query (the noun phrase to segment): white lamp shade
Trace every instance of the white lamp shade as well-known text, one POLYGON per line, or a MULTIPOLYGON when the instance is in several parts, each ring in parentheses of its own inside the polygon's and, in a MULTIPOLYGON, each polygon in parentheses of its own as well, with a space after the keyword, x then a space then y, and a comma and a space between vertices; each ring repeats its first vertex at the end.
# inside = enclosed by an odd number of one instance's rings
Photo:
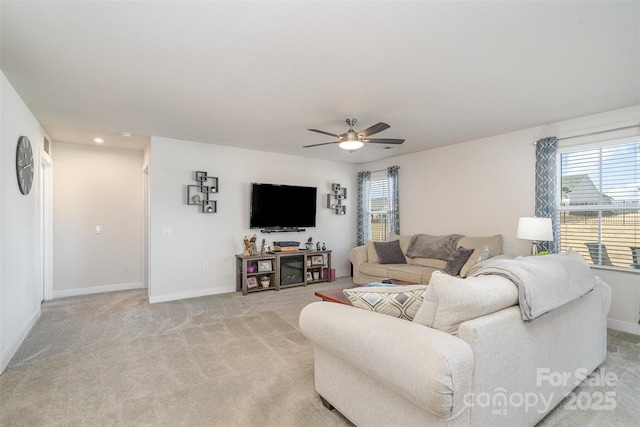
POLYGON ((551 218, 525 217, 521 217, 519 220, 516 238, 533 241, 552 241, 553 239, 552 223, 551 218))

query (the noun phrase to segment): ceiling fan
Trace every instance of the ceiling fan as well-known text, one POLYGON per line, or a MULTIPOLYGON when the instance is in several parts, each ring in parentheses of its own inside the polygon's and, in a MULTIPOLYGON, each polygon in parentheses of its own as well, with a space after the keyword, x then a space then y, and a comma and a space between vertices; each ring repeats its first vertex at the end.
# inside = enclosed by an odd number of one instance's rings
POLYGON ((349 126, 349 130, 342 134, 338 135, 316 129, 307 129, 310 131, 332 136, 338 138, 338 141, 315 144, 303 146, 303 148, 313 147, 331 144, 339 144, 339 147, 351 151, 361 148, 366 143, 391 144, 402 144, 405 139, 373 138, 368 138, 369 136, 390 128, 390 125, 380 122, 360 132, 356 132, 353 128, 357 121, 357 118, 347 118, 346 122, 349 126))

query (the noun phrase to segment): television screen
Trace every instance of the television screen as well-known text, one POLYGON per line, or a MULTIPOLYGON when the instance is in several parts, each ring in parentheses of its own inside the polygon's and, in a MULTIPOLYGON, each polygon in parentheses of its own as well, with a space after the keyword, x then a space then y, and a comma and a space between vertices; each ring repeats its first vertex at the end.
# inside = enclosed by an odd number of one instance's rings
POLYGON ((252 183, 251 194, 250 228, 284 228, 307 227, 315 227, 316 213, 316 197, 317 191, 316 187, 311 187, 257 183, 252 183))

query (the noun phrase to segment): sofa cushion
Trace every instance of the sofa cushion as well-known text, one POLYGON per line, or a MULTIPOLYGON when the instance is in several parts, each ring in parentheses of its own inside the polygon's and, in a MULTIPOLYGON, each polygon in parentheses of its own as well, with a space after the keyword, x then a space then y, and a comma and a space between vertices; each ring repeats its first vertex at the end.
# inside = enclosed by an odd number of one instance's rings
POLYGON ((414 265, 434 268, 435 269, 443 270, 447 263, 447 261, 438 259, 430 258, 424 258, 418 257, 420 258, 411 258, 411 264, 414 265))
POLYGON ((407 265, 390 265, 387 270, 387 277, 393 279, 406 282, 427 284, 429 281, 430 275, 437 269, 426 267, 407 265))
POLYGON ((406 253, 410 244, 412 236, 406 236, 398 235, 390 232, 389 236, 388 241, 398 240, 399 241, 402 252, 406 255, 406 253))
POLYGON ((518 303, 518 289, 509 279, 496 275, 476 277, 466 279, 450 276, 437 270, 432 275, 424 297, 424 302, 414 317, 413 321, 457 336, 458 327, 461 323, 495 312, 514 305, 518 303))
POLYGON ((374 246, 378 255, 380 265, 381 264, 406 264, 406 260, 404 255, 401 250, 400 243, 397 239, 393 241, 383 242, 374 242, 374 246))
POLYGON ((493 235, 495 236, 481 237, 470 237, 466 236, 461 238, 458 242, 458 247, 476 249, 476 251, 472 254, 467 262, 461 269, 460 274, 461 277, 467 277, 470 268, 477 262, 481 261, 481 256, 485 246, 488 247, 489 257, 493 257, 501 254, 502 250, 502 245, 503 239, 502 235, 493 235))
POLYGON ((343 291, 353 306, 411 321, 422 304, 427 285, 409 285, 411 286, 391 287, 363 287, 348 289, 343 291))
POLYGON ((359 269, 360 273, 370 276, 373 276, 383 278, 388 278, 388 268, 394 265, 390 264, 368 263, 364 264, 361 264, 359 269))
POLYGON ((365 243, 367 251, 367 262, 372 263, 379 263, 379 260, 377 252, 374 245, 374 242, 370 240, 365 240, 365 243))
POLYGON ((474 251, 474 249, 469 249, 462 247, 458 247, 454 252, 449 259, 444 269, 444 272, 452 276, 455 276, 459 275, 460 271, 463 266, 468 260, 474 251))
POLYGON ((447 261, 456 248, 459 240, 464 236, 455 234, 444 236, 434 236, 423 234, 417 234, 412 237, 406 256, 413 258, 435 258, 447 261))

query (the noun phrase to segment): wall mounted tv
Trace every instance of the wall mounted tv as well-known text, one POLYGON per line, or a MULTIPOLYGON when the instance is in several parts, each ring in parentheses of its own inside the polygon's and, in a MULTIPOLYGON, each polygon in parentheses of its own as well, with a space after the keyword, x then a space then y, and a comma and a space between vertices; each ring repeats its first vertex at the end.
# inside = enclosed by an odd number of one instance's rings
POLYGON ((261 228, 263 232, 292 231, 303 231, 299 227, 315 227, 316 219, 316 200, 317 188, 300 186, 268 184, 264 183, 251 183, 250 228, 261 228))

